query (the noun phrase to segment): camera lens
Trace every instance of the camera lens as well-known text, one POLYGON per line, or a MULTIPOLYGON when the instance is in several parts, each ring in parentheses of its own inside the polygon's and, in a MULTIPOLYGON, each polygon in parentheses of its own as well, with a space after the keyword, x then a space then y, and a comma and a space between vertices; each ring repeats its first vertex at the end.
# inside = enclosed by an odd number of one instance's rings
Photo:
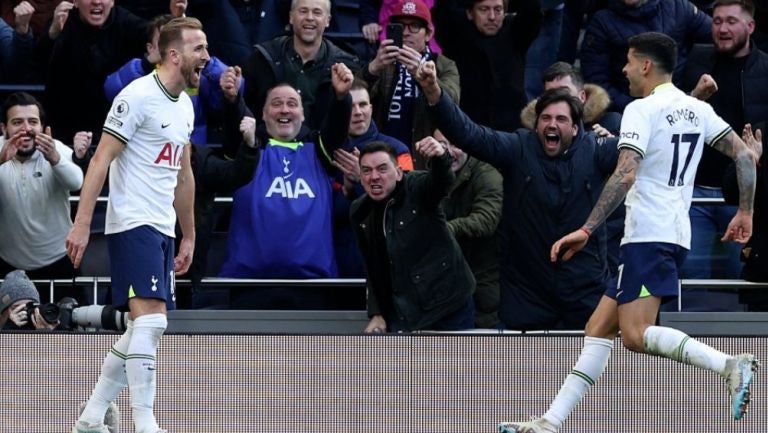
POLYGON ((115 330, 121 331, 126 329, 127 317, 127 313, 121 312, 115 309, 110 305, 90 305, 72 309, 71 320, 72 324, 81 326, 87 329, 90 328, 98 329, 115 330))
POLYGON ((52 324, 56 323, 59 319, 60 315, 60 309, 56 304, 50 303, 38 305, 38 308, 42 317, 47 323, 52 324))

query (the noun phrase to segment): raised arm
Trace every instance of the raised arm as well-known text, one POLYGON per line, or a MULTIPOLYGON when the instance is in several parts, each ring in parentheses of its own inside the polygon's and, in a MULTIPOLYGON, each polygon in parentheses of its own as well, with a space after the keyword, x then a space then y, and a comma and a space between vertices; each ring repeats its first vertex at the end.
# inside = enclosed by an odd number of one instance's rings
POLYGON ((333 167, 332 162, 332 155, 334 150, 340 147, 346 140, 351 114, 351 97, 349 94, 354 76, 349 68, 344 63, 337 63, 332 66, 331 74, 335 97, 332 102, 329 112, 324 121, 320 135, 322 139, 322 148, 325 156, 324 163, 329 167, 333 167))
POLYGON ((206 190, 220 193, 233 191, 250 182, 253 178, 255 169, 260 156, 259 141, 256 136, 256 120, 251 116, 244 116, 237 127, 240 134, 240 142, 237 146, 238 150, 234 159, 225 158, 208 151, 197 155, 194 163, 196 188, 202 188, 206 190))
POLYGON ((425 191, 423 199, 434 207, 438 207, 443 198, 446 197, 455 178, 455 175, 451 169, 451 163, 452 159, 448 153, 446 145, 437 141, 434 137, 428 136, 415 143, 415 148, 429 163, 428 176, 421 178, 425 182, 422 184, 425 191))
POLYGON ((427 100, 429 113, 435 121, 437 127, 452 143, 466 151, 470 155, 497 167, 501 168, 511 163, 517 156, 516 150, 520 141, 517 134, 512 134, 493 130, 479 125, 471 120, 443 91, 442 85, 438 82, 435 65, 431 60, 418 68, 416 78, 427 100))

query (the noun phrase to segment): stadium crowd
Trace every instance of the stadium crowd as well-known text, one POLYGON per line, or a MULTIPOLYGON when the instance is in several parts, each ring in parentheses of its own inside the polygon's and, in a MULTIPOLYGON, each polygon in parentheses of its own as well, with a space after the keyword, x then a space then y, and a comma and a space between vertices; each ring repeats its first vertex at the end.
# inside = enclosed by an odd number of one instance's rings
MULTIPOLYGON (((177 292, 177 308, 334 308, 336 300, 283 286, 255 290, 210 288, 200 284, 204 277, 271 279, 368 278, 369 332, 434 329, 499 328, 519 330, 582 329, 604 291, 617 276, 624 217, 622 207, 592 234, 587 247, 569 262, 550 262, 551 244, 579 227, 597 201, 604 182, 616 166, 622 111, 633 100, 623 71, 630 36, 649 31, 663 32, 676 40, 678 59, 672 82, 681 90, 709 103, 734 131, 763 131, 768 116, 768 53, 768 6, 746 0, 356 0, 351 3, 324 0, 8 0, 0 4, 0 122, 0 274, 23 269, 31 279, 62 279, 82 275, 66 257, 65 239, 72 226, 71 195, 77 196, 105 127, 136 107, 115 99, 130 82, 157 70, 159 29, 173 17, 186 15, 202 21, 210 54, 197 87, 186 90, 194 108, 191 163, 195 181, 195 255, 188 275, 193 285, 189 297, 177 292), (426 62, 433 62, 442 96, 453 100, 473 123, 447 125, 455 135, 448 141, 415 75, 426 62), (336 64, 344 64, 356 75, 350 91, 340 92, 332 74, 336 64), (231 207, 215 205, 215 197, 232 197, 231 207)), ((691 248, 681 278, 766 280, 765 164, 759 167, 754 234, 747 246, 719 242, 737 206, 705 203, 691 206, 691 248)), ((767 311, 768 295, 704 290, 685 293, 683 309, 702 311, 767 311)), ((707 147, 695 178, 693 197, 719 199, 734 186, 732 162, 707 147)), ((2 313, 19 323, 31 322, 19 303, 2 313)), ((94 237, 104 233, 104 218, 97 209, 91 229, 94 237)), ((64 294, 84 305, 92 300, 72 287, 64 294)), ((17 300, 40 300, 31 295, 0 304, 8 309, 17 300)), ((181 157, 168 150, 169 163, 181 157)))

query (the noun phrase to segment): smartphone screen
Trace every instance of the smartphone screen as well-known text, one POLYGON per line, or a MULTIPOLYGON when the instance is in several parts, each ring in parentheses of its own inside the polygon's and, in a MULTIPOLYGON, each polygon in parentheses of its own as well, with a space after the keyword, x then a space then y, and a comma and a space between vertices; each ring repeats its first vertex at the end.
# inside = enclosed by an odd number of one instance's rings
POLYGON ((389 23, 386 28, 386 38, 394 41, 394 45, 401 47, 403 46, 403 25, 398 23, 389 23))

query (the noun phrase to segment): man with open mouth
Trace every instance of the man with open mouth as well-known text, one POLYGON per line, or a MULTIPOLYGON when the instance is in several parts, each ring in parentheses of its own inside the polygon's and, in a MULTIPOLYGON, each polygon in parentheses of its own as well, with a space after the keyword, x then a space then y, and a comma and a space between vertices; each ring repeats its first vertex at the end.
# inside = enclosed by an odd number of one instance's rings
MULTIPOLYGON (((45 99, 51 127, 56 137, 64 142, 70 142, 78 131, 92 131, 94 143, 98 143, 104 119, 111 106, 105 96, 104 81, 108 75, 116 70, 132 58, 141 56, 145 46, 145 21, 111 0, 75 0, 60 2, 55 10, 48 31, 39 37, 40 58, 49 59, 45 77, 45 99), (73 100, 80 104, 77 110, 72 109, 73 100)), ((169 0, 169 10, 174 17, 182 16, 187 0, 169 0)))
POLYGON ((448 227, 441 205, 455 178, 451 168, 452 158, 445 145, 430 136, 416 143, 413 147, 430 166, 428 171, 417 170, 404 174, 402 168, 397 165, 397 156, 393 147, 382 141, 371 142, 361 150, 359 162, 361 182, 366 194, 353 202, 349 216, 367 268, 367 312, 370 320, 364 331, 371 333, 429 330, 461 330, 474 328, 474 303, 472 297, 476 282, 456 240, 448 227))
POLYGON ((605 289, 609 280, 605 243, 607 235, 604 226, 596 229, 583 254, 576 256, 570 261, 553 265, 549 259, 549 248, 557 239, 580 226, 596 202, 601 185, 614 168, 617 160, 616 138, 599 141, 593 133, 583 131, 581 102, 566 89, 558 88, 546 91, 535 105, 536 129, 519 129, 512 133, 490 129, 472 122, 444 92, 438 82, 431 63, 427 62, 417 74, 417 79, 426 96, 431 116, 445 137, 470 155, 495 167, 502 173, 504 194, 499 232, 500 240, 500 295, 499 318, 503 328, 517 330, 554 330, 583 328, 605 289))
POLYGON ((175 276, 186 273, 192 261, 195 239, 193 208, 194 184, 190 161, 190 138, 194 121, 192 102, 184 89, 199 86, 201 71, 209 60, 207 39, 200 22, 193 18, 177 18, 164 25, 159 36, 160 64, 156 71, 132 82, 118 94, 104 123, 103 134, 92 160, 81 193, 81 198, 74 224, 66 240, 67 252, 75 267, 79 267, 88 243, 95 202, 109 171, 110 200, 107 209, 105 230, 111 264, 112 303, 115 307, 130 310, 130 319, 125 332, 106 355, 99 379, 84 410, 73 428, 72 433, 108 432, 102 421, 107 409, 125 387, 129 388, 133 420, 136 433, 162 433, 153 412, 156 389, 156 360, 158 344, 167 326, 167 310, 175 308, 175 276), (174 242, 177 214, 182 236, 176 256, 174 242))

